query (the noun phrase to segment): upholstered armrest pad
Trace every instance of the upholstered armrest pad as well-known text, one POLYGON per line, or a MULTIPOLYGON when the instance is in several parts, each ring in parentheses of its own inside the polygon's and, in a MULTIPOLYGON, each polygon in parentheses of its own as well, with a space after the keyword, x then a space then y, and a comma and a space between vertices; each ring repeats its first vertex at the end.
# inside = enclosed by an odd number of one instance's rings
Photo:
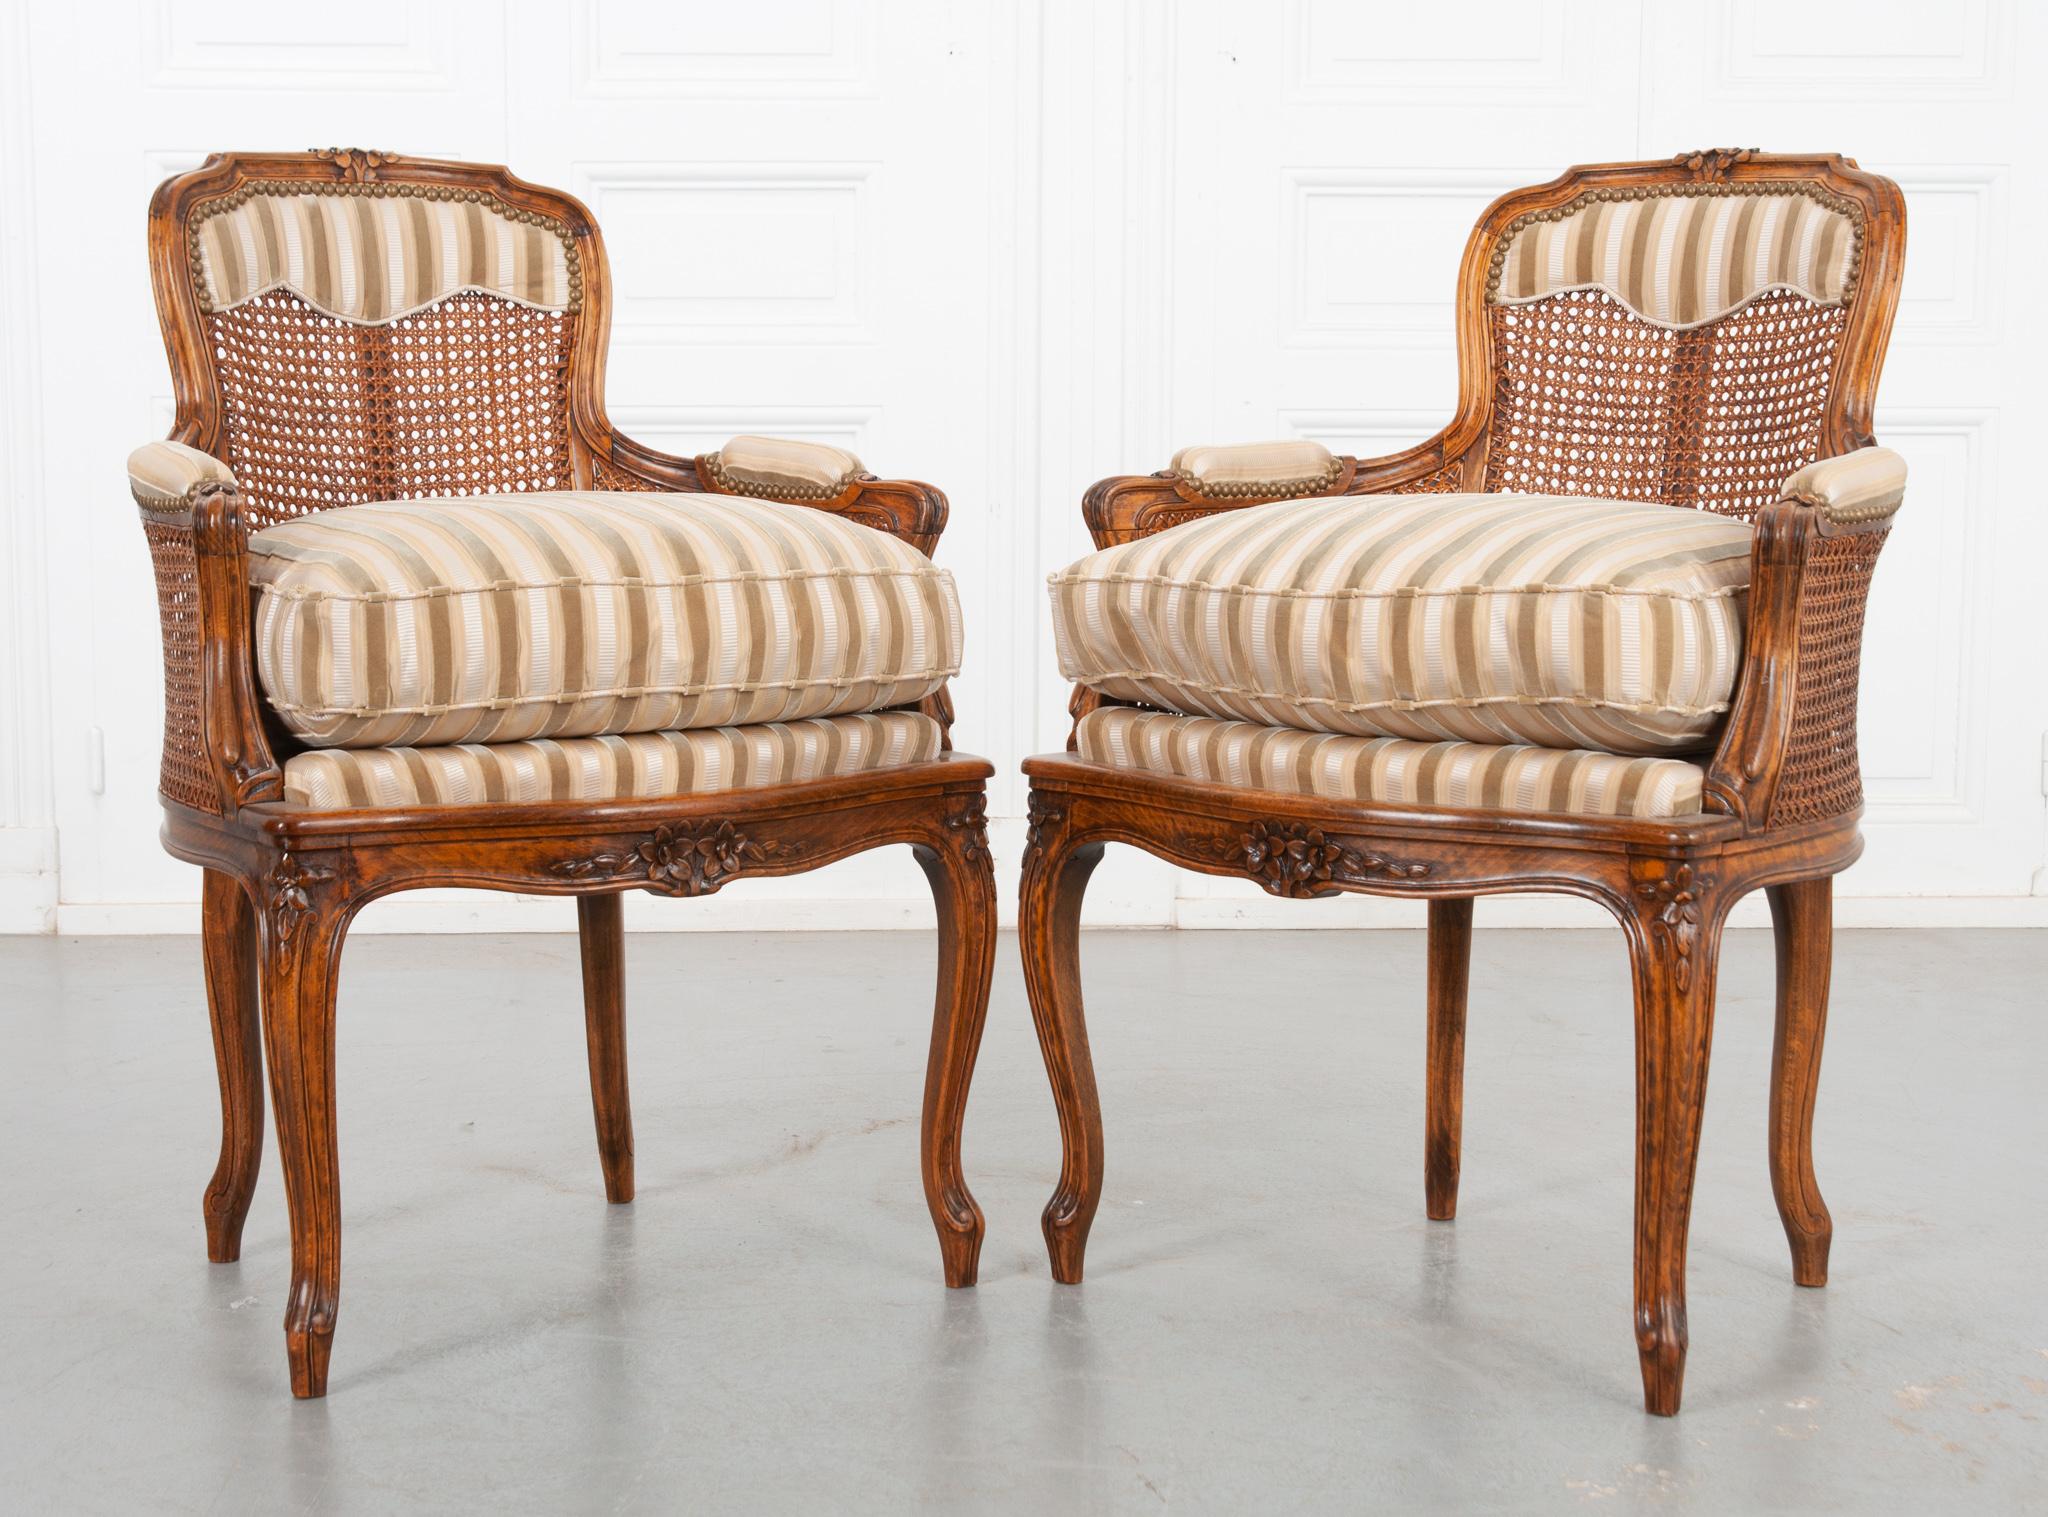
POLYGON ((1893 450, 1874 446, 1810 464, 1795 474, 1783 487, 1783 497, 1815 507, 1829 522, 1840 525, 1860 524, 1889 519, 1902 503, 1907 474, 1906 460, 1893 450))
POLYGON ((737 436, 703 460, 717 483, 729 493, 789 501, 830 500, 846 493, 867 473, 860 459, 850 452, 821 444, 756 436, 737 436))
POLYGON ((1341 464, 1320 444, 1310 440, 1283 440, 1235 445, 1207 445, 1184 448, 1174 456, 1169 471, 1204 496, 1221 499, 1237 497, 1285 497, 1314 494, 1334 486, 1341 472, 1341 464))
POLYGON ((127 470, 134 497, 145 507, 169 507, 183 502, 199 487, 210 484, 234 485, 234 476, 225 464, 198 449, 173 441, 155 441, 138 448, 128 457, 127 470))

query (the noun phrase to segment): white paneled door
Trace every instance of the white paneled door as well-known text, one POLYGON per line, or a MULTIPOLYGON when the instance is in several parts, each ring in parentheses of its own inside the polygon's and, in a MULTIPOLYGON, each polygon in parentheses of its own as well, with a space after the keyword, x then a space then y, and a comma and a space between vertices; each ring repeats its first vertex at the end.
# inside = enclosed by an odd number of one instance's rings
MULTIPOLYGON (((1845 920, 2045 920, 2042 773, 2048 714, 2037 575, 2048 541, 2025 458, 2048 405, 2023 254, 2048 240, 2048 119, 2029 84, 2048 57, 2048 13, 2012 0, 1872 4, 1546 0, 1426 6, 1208 0, 749 0, 458 0, 324 10, 243 0, 112 0, 11 13, 2 62, 7 302, 7 617, 0 619, 0 928, 191 930, 197 878, 156 848, 157 633, 147 559, 119 475, 127 449, 166 430, 171 401, 143 264, 143 215, 151 187, 214 149, 352 144, 495 161, 584 197, 606 231, 617 296, 609 404, 626 431, 683 453, 747 430, 821 439, 942 485, 954 503, 941 558, 959 575, 970 628, 958 740, 1003 766, 993 797, 999 865, 1013 871, 1021 835, 1017 757, 1063 743, 1067 723, 1044 611, 1043 574, 1086 549, 1078 496, 1101 473, 1160 467, 1178 442, 1306 434, 1347 452, 1382 453, 1433 431, 1455 394, 1450 295, 1464 235, 1489 198, 1578 161, 1666 155, 1708 144, 1842 150, 1906 186, 1911 226, 1904 300, 1877 416, 1881 437, 1911 458, 1915 482, 1874 591, 1864 718, 1872 846, 1843 888, 1845 920)), ((634 902, 640 925, 916 926, 931 910, 914 868, 884 854, 787 882, 747 882, 704 903, 634 902)), ((1099 875, 1089 906, 1103 920, 1162 923, 1408 921, 1403 905, 1349 900, 1298 910, 1125 853, 1099 875)), ((468 895, 381 902, 364 926, 567 925, 557 904, 468 895)), ((1544 904, 1501 903, 1492 920, 1557 920, 1544 904)))

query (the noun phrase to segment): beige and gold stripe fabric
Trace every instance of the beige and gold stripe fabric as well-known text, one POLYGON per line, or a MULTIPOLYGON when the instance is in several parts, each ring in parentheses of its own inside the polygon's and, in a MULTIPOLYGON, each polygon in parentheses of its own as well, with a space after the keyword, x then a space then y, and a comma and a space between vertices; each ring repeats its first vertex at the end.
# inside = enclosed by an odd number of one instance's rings
POLYGON ((161 507, 180 503, 202 484, 234 484, 234 475, 227 465, 207 453, 176 441, 164 440, 146 444, 132 452, 126 464, 131 490, 139 504, 161 507))
POLYGON ((1341 470, 1338 462, 1322 444, 1305 438, 1243 444, 1193 446, 1181 449, 1170 462, 1170 472, 1182 476, 1203 493, 1220 499, 1234 496, 1285 496, 1311 493, 1334 484, 1341 470))
POLYGON ((750 435, 735 436, 708 459, 719 485, 738 494, 769 498, 802 499, 830 499, 845 492, 865 471, 860 459, 849 451, 818 443, 750 435))
POLYGON ((424 748, 322 750, 296 753, 283 766, 286 803, 310 810, 644 799, 797 783, 933 759, 944 749, 940 725, 917 712, 887 712, 735 727, 424 748))
POLYGON ((917 702, 959 669, 962 624, 953 578, 907 544, 871 528, 807 507, 706 494, 537 492, 353 506, 328 510, 265 529, 250 538, 258 672, 266 694, 293 734, 318 747, 415 747, 750 724, 874 710, 917 702))
POLYGON ((1114 767, 1256 790, 1369 803, 1494 809, 1528 813, 1639 817, 1681 817, 1701 811, 1703 769, 1687 760, 1456 742, 1428 743, 1311 732, 1105 706, 1083 717, 1077 729, 1078 756, 1114 767))
POLYGON ((194 222, 192 241, 200 262, 202 306, 211 311, 229 310, 273 288, 287 288, 330 316, 360 324, 382 324, 417 311, 462 290, 482 291, 543 310, 565 310, 573 303, 568 250, 559 229, 550 224, 514 220, 489 203, 412 195, 256 194, 194 222))
POLYGON ((1649 322, 1680 329, 1715 321, 1768 290, 1792 290, 1828 306, 1842 303, 1853 279, 1857 228, 1850 216, 1810 196, 1798 194, 1723 194, 1586 201, 1557 221, 1532 220, 1506 239, 1494 301, 1505 304, 1525 303, 1568 290, 1601 288, 1649 322))
POLYGON ((1683 752, 1708 745, 1724 716, 1740 662, 1751 533, 1746 524, 1690 508, 1556 496, 1461 494, 1327 498, 1258 506, 1214 516, 1090 555, 1051 579, 1056 646, 1064 675, 1107 696, 1168 711, 1356 735, 1640 753, 1683 752))
POLYGON ((1781 494, 1787 499, 1802 501, 1819 509, 1828 519, 1839 524, 1870 522, 1891 518, 1902 504, 1908 472, 1904 458, 1892 449, 1871 446, 1807 465, 1787 482, 1781 494))

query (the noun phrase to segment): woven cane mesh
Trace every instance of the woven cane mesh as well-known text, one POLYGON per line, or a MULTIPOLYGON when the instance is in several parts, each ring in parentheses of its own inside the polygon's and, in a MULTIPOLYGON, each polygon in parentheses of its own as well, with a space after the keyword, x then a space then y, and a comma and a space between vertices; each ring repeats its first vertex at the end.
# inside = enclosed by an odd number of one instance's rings
POLYGON ((1396 494, 1424 494, 1457 493, 1462 489, 1463 468, 1461 463, 1453 462, 1429 474, 1375 493, 1396 494))
POLYGON ((591 459, 594 489, 609 491, 626 491, 657 492, 665 488, 636 474, 628 472, 601 458, 591 459))
POLYGON ((425 496, 571 488, 568 387, 575 316, 529 308, 495 296, 465 292, 382 326, 362 326, 324 316, 295 295, 279 290, 205 318, 224 405, 225 458, 250 502, 245 516, 253 530, 331 506, 425 496))
POLYGON ((1489 306, 1495 365, 1493 404, 1484 489, 1650 501, 1697 507, 1748 520, 1777 499, 1785 479, 1818 456, 1835 353, 1848 313, 1788 292, 1773 292, 1708 326, 1680 331, 1645 322, 1603 291, 1569 291, 1524 306, 1489 306))
POLYGON ((1868 590, 1875 564, 1887 533, 1875 532, 1820 539, 1810 550, 1801 599, 1795 709, 1788 753, 1768 824, 1782 826, 1840 815, 1857 807, 1862 801, 1856 730, 1861 641, 1868 590))
POLYGON ((162 631, 165 676, 164 733, 159 789, 167 799, 216 815, 221 809, 217 788, 205 755, 199 700, 201 637, 196 560, 190 531, 182 526, 143 520, 155 574, 162 631))

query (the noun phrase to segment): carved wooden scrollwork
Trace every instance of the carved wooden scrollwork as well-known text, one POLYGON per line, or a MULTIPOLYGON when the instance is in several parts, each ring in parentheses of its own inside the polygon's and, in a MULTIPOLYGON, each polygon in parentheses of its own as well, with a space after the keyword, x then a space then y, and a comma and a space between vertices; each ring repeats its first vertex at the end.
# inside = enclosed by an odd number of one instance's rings
POLYGON ((336 877, 333 871, 311 868, 287 850, 279 856, 268 877, 268 910, 273 941, 280 946, 288 944, 302 920, 312 908, 312 888, 336 877))
POLYGON ((1304 898, 1324 894, 1339 884, 1377 879, 1412 880, 1427 877, 1430 865, 1398 860, 1370 850, 1354 847, 1326 835, 1323 830, 1306 824, 1258 821, 1237 838, 1213 840, 1204 850, 1210 856, 1235 863, 1271 894, 1291 898, 1304 898))
POLYGON ((646 839, 629 851, 607 850, 551 864, 549 873, 574 881, 630 884, 671 896, 693 897, 716 892, 728 879, 759 865, 782 848, 777 842, 756 840, 737 830, 729 821, 657 826, 646 839))
POLYGON ((1671 948, 1674 982, 1681 991, 1691 989, 1694 955, 1702 930, 1701 898, 1713 887, 1714 879, 1688 863, 1682 863, 1656 879, 1636 881, 1635 892, 1655 909, 1648 922, 1651 932, 1664 938, 1671 948))
POLYGON ((947 815, 944 825, 955 837, 959 854, 964 861, 971 863, 991 858, 986 825, 986 801, 983 795, 975 794, 956 810, 947 815))
POLYGON ((1735 165, 1749 161, 1760 151, 1755 148, 1729 148, 1706 148, 1676 155, 1673 161, 1711 181, 1724 180, 1735 165))
POLYGON ((354 148, 331 147, 324 149, 309 149, 311 153, 334 164, 346 179, 352 182, 367 183, 377 182, 379 167, 396 155, 383 151, 354 148))
POLYGON ((1050 842, 1051 836, 1064 822, 1068 814, 1066 803, 1049 795, 1034 791, 1028 800, 1026 841, 1024 858, 1027 868, 1050 842))

